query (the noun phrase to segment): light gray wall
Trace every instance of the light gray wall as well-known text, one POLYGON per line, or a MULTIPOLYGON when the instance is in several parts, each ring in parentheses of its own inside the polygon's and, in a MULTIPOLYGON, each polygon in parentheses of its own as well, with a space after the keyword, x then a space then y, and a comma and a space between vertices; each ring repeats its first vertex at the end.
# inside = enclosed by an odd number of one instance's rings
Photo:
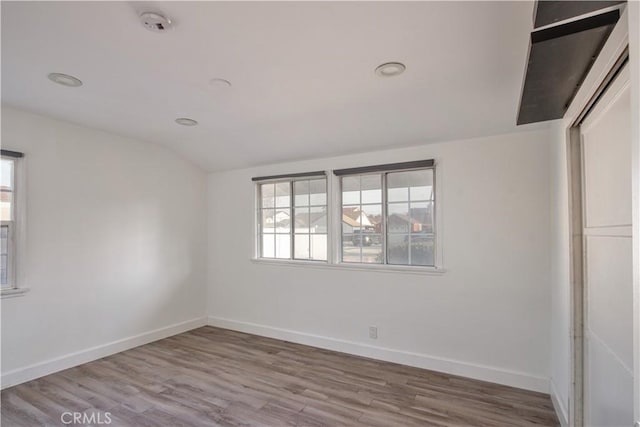
POLYGON ((550 287, 549 281, 550 211, 549 151, 551 134, 547 131, 537 131, 332 158, 211 174, 209 178, 209 315, 213 324, 464 375, 547 392, 549 375, 550 287), (314 268, 252 263, 254 208, 254 188, 250 178, 254 176, 348 167, 435 157, 441 174, 438 199, 441 204, 442 235, 438 243, 443 245, 445 274, 433 275, 360 271, 322 266, 314 268), (368 338, 368 325, 379 327, 379 338, 373 341, 368 338))
POLYGON ((143 334, 203 316, 205 312, 206 277, 206 173, 161 147, 13 109, 2 107, 2 148, 25 152, 26 188, 18 188, 19 196, 26 194, 26 254, 20 261, 20 285, 32 289, 25 296, 2 300, 2 372, 4 382, 23 379, 35 373, 44 373, 62 363, 81 361, 76 353, 88 354, 96 347, 143 334))

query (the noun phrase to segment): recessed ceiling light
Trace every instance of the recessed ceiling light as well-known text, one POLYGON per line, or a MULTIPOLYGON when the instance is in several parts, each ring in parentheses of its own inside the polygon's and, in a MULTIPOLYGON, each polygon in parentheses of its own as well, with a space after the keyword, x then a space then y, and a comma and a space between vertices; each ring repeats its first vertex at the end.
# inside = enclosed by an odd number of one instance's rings
POLYGON ((179 118, 175 119, 175 122, 180 125, 185 126, 194 126, 198 125, 198 122, 195 120, 188 118, 187 118, 181 117, 183 118, 179 118))
POLYGON ((79 87, 83 85, 82 81, 75 77, 70 75, 59 73, 51 73, 48 75, 48 79, 55 83, 68 87, 79 87))
POLYGON ((209 82, 211 86, 218 88, 227 88, 231 87, 231 82, 225 79, 219 78, 214 78, 209 81, 209 82))
POLYGON ((390 77, 397 76, 401 74, 406 70, 406 66, 404 64, 397 62, 390 62, 379 65, 375 70, 375 73, 381 77, 390 77))

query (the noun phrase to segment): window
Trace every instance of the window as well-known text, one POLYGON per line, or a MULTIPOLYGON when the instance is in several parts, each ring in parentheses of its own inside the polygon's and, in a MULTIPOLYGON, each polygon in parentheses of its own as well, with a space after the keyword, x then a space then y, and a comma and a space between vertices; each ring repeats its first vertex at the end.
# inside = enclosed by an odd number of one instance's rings
POLYGON ((383 263, 382 220, 382 177, 379 173, 370 175, 362 175, 350 176, 342 178, 342 262, 370 263, 383 263))
POLYGON ((328 255, 327 185, 327 179, 322 172, 290 176, 253 178, 258 182, 258 253, 260 258, 308 260, 319 261, 327 261, 328 255))
POLYGON ((329 181, 324 171, 252 178, 256 183, 256 257, 261 260, 322 261, 327 264, 353 268, 371 268, 405 270, 407 266, 416 271, 438 274, 443 272, 436 239, 435 163, 432 159, 408 162, 346 169, 333 170, 335 178, 329 181))
POLYGON ((4 290, 9 290, 17 287, 15 278, 16 238, 16 165, 18 160, 23 154, 4 150, 2 150, 2 155, 0 161, 0 287, 4 290))
POLYGON ((433 161, 423 161, 391 165, 384 165, 334 171, 340 178, 342 221, 341 244, 341 259, 343 263, 385 264, 435 267, 435 221, 434 172, 433 161))
POLYGON ((414 171, 386 173, 387 205, 386 226, 387 238, 387 264, 434 266, 434 208, 433 169, 423 169, 414 171))

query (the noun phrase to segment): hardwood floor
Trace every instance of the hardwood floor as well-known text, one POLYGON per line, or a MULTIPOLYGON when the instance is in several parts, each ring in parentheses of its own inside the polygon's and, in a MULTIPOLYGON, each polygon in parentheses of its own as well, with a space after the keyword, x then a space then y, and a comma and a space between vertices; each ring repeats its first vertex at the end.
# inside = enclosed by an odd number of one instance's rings
MULTIPOLYGON (((542 394, 434 372, 211 327, 203 327, 16 386, 1 392, 2 426, 64 425, 60 417, 66 412, 83 412, 94 425, 110 420, 112 426, 335 426, 339 425, 390 426, 522 426, 558 424, 549 396, 542 394)), ((64 421, 72 420, 73 414, 66 414, 64 421)))

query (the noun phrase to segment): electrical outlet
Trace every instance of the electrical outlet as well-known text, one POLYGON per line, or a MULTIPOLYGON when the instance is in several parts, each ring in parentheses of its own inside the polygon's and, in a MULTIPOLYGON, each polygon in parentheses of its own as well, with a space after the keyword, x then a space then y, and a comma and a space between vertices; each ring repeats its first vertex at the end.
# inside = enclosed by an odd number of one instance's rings
POLYGON ((377 339, 378 337, 378 328, 375 326, 369 326, 369 338, 373 339, 377 339))

